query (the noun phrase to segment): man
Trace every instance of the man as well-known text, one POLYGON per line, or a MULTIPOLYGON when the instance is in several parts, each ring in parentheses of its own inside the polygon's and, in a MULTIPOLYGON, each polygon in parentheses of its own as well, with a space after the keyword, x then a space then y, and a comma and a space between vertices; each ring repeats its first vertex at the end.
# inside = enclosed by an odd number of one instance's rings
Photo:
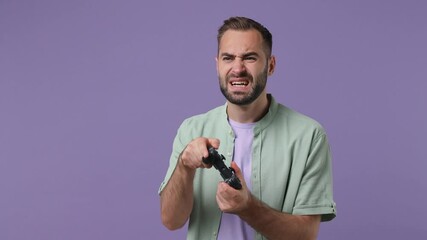
POLYGON ((316 239, 320 222, 332 220, 335 216, 335 204, 332 198, 332 180, 329 147, 324 130, 317 122, 278 103, 265 89, 268 76, 273 74, 276 64, 275 58, 272 54, 272 36, 266 28, 254 20, 242 17, 233 17, 224 21, 218 32, 218 51, 216 62, 221 91, 227 100, 226 104, 201 115, 191 117, 182 123, 175 138, 169 168, 159 191, 161 200, 161 216, 164 225, 171 230, 180 228, 189 220, 187 239, 292 239, 316 239), (223 181, 218 172, 201 160, 209 156, 208 147, 213 147, 226 156, 226 164, 231 165, 242 184, 242 190, 235 189, 223 181))

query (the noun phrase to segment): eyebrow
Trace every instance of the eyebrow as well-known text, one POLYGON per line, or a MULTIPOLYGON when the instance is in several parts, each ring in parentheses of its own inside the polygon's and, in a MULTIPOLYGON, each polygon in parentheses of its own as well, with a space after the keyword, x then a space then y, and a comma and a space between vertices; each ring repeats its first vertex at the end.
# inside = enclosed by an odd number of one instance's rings
POLYGON ((260 55, 256 52, 252 52, 244 53, 243 55, 239 56, 234 55, 230 53, 225 53, 227 52, 223 53, 222 52, 221 56, 229 56, 243 58, 250 56, 258 56, 260 55))

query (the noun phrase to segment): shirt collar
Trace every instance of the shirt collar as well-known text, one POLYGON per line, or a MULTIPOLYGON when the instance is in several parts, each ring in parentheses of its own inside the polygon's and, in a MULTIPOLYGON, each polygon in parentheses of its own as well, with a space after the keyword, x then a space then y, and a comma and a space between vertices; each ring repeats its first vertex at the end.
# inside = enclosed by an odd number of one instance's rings
MULTIPOLYGON (((258 133, 264 129, 271 123, 275 116, 277 112, 278 108, 279 105, 271 94, 267 94, 267 98, 268 98, 270 103, 268 112, 267 112, 265 116, 257 122, 256 123, 254 130, 254 135, 258 134, 258 133)), ((223 117, 222 118, 225 124, 227 124, 231 129, 231 127, 228 121, 227 108, 227 103, 223 104, 223 109, 222 113, 223 117)))

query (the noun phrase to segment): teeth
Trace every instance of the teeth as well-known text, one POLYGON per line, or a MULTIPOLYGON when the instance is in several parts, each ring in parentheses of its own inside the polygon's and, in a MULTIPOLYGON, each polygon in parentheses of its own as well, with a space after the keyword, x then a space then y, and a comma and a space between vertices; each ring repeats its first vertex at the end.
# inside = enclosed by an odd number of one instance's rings
POLYGON ((233 87, 235 85, 241 85, 245 86, 249 83, 245 82, 236 82, 238 81, 232 83, 233 87))

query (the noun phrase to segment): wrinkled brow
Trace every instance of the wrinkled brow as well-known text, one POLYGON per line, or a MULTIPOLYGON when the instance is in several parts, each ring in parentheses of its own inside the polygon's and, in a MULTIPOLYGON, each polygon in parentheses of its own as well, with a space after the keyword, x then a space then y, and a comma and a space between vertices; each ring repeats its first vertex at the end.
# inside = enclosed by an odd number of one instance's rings
POLYGON ((224 56, 228 57, 232 57, 245 58, 251 56, 258 56, 260 55, 256 52, 249 52, 245 53, 240 56, 236 56, 236 55, 230 53, 224 52, 223 54, 222 52, 220 56, 222 57, 224 56))

